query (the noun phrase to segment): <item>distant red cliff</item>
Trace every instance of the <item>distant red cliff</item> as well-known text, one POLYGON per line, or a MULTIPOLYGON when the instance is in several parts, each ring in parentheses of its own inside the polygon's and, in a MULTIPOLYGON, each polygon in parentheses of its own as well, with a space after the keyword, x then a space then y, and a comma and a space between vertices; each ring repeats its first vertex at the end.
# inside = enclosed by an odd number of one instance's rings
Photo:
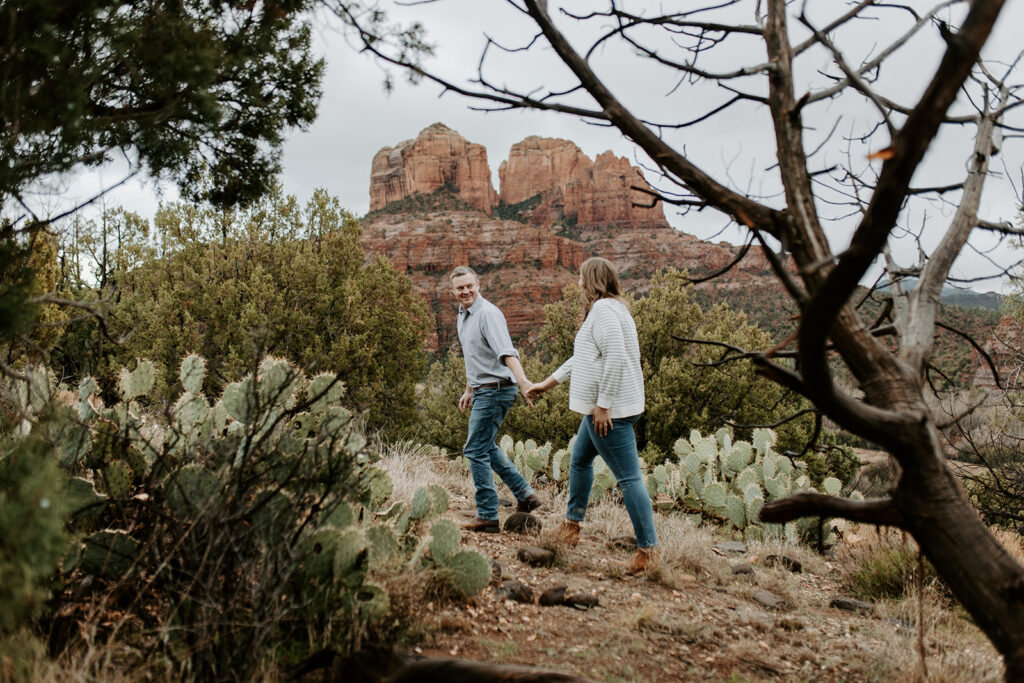
MULTIPOLYGON (((370 256, 383 255, 409 276, 436 314, 435 329, 427 344, 433 351, 453 344, 455 305, 449 291, 447 274, 455 265, 468 264, 481 274, 483 295, 503 308, 514 338, 529 338, 544 322, 543 306, 559 298, 563 287, 577 280, 579 265, 589 256, 603 256, 617 265, 627 291, 646 292, 652 275, 670 266, 698 273, 721 269, 737 255, 736 246, 705 242, 669 227, 662 204, 639 188, 650 189, 640 170, 608 151, 591 160, 572 141, 530 137, 514 145, 499 168, 500 194, 494 191, 485 149, 437 122, 412 139, 380 150, 373 159, 370 181, 371 212, 363 221, 363 245, 370 256)), ((730 277, 713 283, 716 288, 749 287, 778 289, 763 253, 753 248, 730 277)))

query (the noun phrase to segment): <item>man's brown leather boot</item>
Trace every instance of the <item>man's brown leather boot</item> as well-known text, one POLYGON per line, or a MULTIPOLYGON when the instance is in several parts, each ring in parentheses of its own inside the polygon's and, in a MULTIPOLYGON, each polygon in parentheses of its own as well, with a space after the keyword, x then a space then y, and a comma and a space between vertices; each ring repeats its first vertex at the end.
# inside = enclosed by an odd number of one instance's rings
POLYGON ((467 531, 490 533, 500 533, 500 524, 499 520, 483 520, 476 516, 474 519, 460 524, 460 529, 467 531))
POLYGON ((543 503, 537 494, 532 494, 524 500, 518 502, 517 507, 517 512, 529 513, 542 506, 543 503))

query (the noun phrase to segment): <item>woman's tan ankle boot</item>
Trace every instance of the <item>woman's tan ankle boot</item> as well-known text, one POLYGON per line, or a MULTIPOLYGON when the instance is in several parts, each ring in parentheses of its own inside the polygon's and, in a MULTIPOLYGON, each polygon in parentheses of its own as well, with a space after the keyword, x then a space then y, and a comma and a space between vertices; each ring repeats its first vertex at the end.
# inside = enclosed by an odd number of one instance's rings
POLYGON ((624 565, 625 571, 629 574, 638 574, 647 572, 654 568, 657 563, 657 556, 655 548, 642 548, 637 550, 636 554, 628 561, 624 565))
POLYGON ((580 526, 579 522, 571 520, 564 520, 556 532, 555 538, 557 542, 574 547, 578 542, 580 533, 580 526))

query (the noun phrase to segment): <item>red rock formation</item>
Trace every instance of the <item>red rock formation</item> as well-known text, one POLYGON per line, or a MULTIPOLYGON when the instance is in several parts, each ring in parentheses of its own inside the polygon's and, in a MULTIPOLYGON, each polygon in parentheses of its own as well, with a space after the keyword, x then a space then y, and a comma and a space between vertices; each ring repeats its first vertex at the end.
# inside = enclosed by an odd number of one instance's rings
MULTIPOLYGON (((489 201, 480 178, 489 178, 484 151, 440 124, 434 124, 417 138, 383 150, 375 157, 371 177, 372 210, 415 193, 422 194, 417 210, 378 212, 363 219, 363 245, 369 257, 385 255, 399 270, 408 274, 435 314, 435 328, 426 344, 431 351, 454 345, 456 303, 450 292, 448 274, 455 265, 466 264, 479 271, 483 295, 503 309, 513 338, 531 340, 544 322, 543 306, 559 299, 564 286, 577 282, 579 265, 589 256, 603 256, 617 265, 627 292, 642 293, 649 289, 651 276, 671 266, 699 274, 719 270, 733 259, 738 249, 729 244, 710 244, 670 228, 661 207, 639 208, 631 204, 649 199, 629 187, 646 185, 639 171, 607 151, 592 162, 572 142, 531 137, 513 147, 509 161, 501 166, 502 199, 506 206, 518 203, 515 220, 506 220, 489 215, 495 202, 493 191, 489 201), (480 209, 467 209, 452 199, 452 195, 480 209), (452 183, 453 190, 435 192, 447 182, 452 183), (538 201, 520 204, 539 195, 538 201)), ((774 291, 779 289, 760 250, 752 249, 727 280, 715 282, 714 287, 752 287, 774 291)))
POLYGON ((385 147, 376 154, 372 163, 370 189, 370 210, 374 211, 413 194, 428 194, 447 184, 454 187, 459 198, 482 211, 489 213, 498 200, 492 185, 486 150, 482 145, 471 143, 441 123, 435 123, 420 132, 416 139, 403 141, 393 148, 385 147))
POLYGON ((566 140, 543 138, 532 136, 512 146, 508 160, 499 166, 500 200, 509 205, 521 203, 537 195, 541 197, 541 204, 529 210, 529 222, 544 225, 566 219, 580 228, 614 225, 624 228, 653 227, 669 228, 661 203, 652 206, 652 197, 631 187, 650 188, 639 169, 631 166, 625 157, 617 157, 610 151, 599 154, 593 163, 574 143, 566 140))

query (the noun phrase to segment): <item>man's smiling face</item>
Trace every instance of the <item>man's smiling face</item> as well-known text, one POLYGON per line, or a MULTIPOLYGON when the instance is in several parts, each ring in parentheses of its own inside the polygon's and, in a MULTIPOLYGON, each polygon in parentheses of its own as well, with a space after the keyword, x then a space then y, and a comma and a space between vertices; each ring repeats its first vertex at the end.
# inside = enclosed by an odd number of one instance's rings
POLYGON ((479 292, 479 283, 473 274, 465 274, 453 278, 451 282, 453 294, 463 308, 469 308, 475 301, 479 292))

